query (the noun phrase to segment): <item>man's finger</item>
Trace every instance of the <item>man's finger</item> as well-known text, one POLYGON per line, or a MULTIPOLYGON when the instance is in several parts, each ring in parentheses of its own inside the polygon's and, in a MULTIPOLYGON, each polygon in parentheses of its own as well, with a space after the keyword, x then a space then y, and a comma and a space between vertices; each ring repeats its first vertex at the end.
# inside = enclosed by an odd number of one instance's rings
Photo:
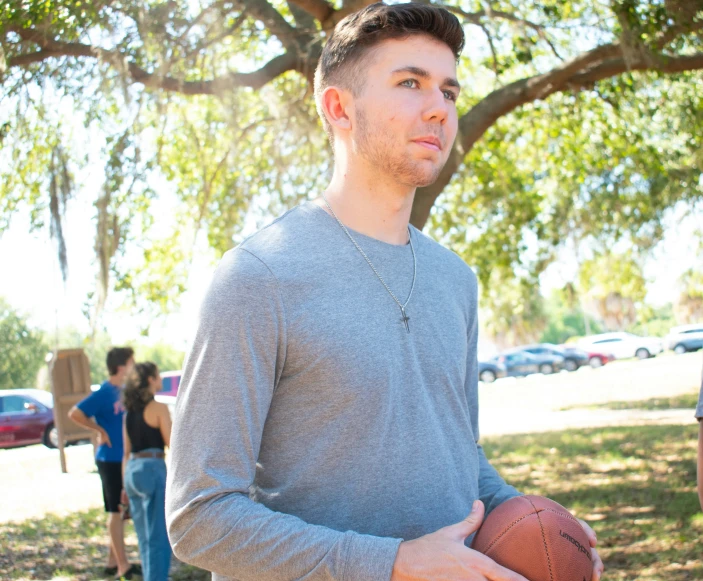
POLYGON ((577 519, 586 533, 588 537, 589 541, 591 547, 596 547, 597 543, 597 537, 595 532, 583 519, 577 519))
POLYGON ((483 555, 480 555, 480 563, 482 568, 481 572, 489 581, 530 581, 518 573, 501 566, 491 559, 483 555))
POLYGON ((604 571, 604 565, 600 556, 595 548, 592 549, 593 572, 592 577, 592 581, 599 581, 604 571))
POLYGON ((445 532, 451 537, 462 542, 482 525, 485 510, 483 504, 480 500, 476 500, 473 505, 471 513, 463 520, 456 524, 448 526, 441 530, 445 532))

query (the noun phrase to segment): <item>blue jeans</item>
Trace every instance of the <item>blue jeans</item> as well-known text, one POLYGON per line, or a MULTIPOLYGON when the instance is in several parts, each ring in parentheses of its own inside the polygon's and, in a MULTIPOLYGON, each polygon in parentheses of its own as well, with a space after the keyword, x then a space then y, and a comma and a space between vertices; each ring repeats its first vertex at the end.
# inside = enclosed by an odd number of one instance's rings
POLYGON ((130 502, 130 510, 137 535, 142 563, 144 581, 167 581, 172 553, 167 534, 165 515, 166 464, 162 458, 132 458, 126 465, 124 486, 130 502))

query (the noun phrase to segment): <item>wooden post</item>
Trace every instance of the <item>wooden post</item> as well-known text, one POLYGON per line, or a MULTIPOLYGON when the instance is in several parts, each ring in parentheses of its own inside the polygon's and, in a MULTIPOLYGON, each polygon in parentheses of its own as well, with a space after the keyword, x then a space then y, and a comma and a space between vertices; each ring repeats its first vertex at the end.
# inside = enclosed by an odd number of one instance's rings
POLYGON ((67 466, 65 454, 65 446, 67 442, 82 439, 90 439, 94 441, 94 436, 91 431, 72 422, 68 417, 68 412, 74 405, 91 394, 90 369, 88 359, 82 349, 56 350, 49 361, 49 374, 54 403, 54 421, 58 435, 58 446, 62 473, 67 473, 67 466))

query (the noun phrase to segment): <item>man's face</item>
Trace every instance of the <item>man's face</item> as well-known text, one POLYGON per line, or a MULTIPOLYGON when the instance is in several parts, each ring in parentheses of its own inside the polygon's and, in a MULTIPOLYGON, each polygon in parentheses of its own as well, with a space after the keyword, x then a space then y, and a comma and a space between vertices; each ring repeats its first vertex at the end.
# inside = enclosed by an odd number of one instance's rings
POLYGON ((131 359, 128 359, 124 367, 125 375, 129 375, 133 369, 135 364, 135 361, 133 357, 129 358, 131 359))
POLYGON ((365 84, 360 94, 353 99, 352 144, 354 152, 382 173, 407 186, 420 187, 434 183, 447 160, 457 133, 456 99, 459 93, 454 56, 448 46, 424 35, 415 35, 402 40, 387 40, 374 47, 365 59, 367 64, 365 84))

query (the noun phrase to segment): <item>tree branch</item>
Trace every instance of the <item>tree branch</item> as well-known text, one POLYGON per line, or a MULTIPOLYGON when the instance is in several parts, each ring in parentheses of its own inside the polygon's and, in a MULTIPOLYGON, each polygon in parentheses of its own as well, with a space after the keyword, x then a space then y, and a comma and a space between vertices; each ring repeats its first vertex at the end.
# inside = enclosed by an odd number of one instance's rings
POLYGON ((283 46, 290 50, 299 48, 299 41, 302 40, 300 32, 290 25, 276 9, 265 0, 238 0, 242 7, 248 14, 262 22, 271 33, 281 42, 283 46))
POLYGON ((234 33, 247 20, 248 16, 245 12, 242 12, 235 20, 231 26, 225 29, 218 34, 211 38, 203 38, 203 40, 191 48, 187 50, 182 54, 181 58, 186 59, 198 52, 200 52, 217 43, 234 33))
POLYGON ((343 3, 342 8, 333 12, 327 19, 320 22, 324 31, 330 31, 343 19, 350 14, 364 8, 369 5, 374 3, 377 0, 345 0, 343 3))
MULTIPOLYGON (((614 56, 622 54, 619 45, 605 44, 581 55, 547 73, 514 82, 490 93, 460 119, 459 126, 461 137, 460 145, 462 152, 468 152, 476 142, 497 119, 524 104, 537 99, 542 99, 565 87, 569 79, 614 56)), ((620 60, 624 63, 624 59, 620 56, 620 60)))
POLYGON ((133 63, 127 62, 125 56, 116 51, 109 51, 81 43, 66 43, 53 41, 34 31, 24 29, 16 31, 24 40, 34 42, 40 46, 41 50, 8 59, 8 68, 23 67, 52 58, 67 57, 80 57, 100 60, 109 64, 115 69, 128 75, 133 82, 141 83, 146 87, 182 93, 186 95, 209 94, 217 94, 240 87, 249 87, 257 89, 289 70, 298 70, 300 66, 296 51, 290 51, 274 58, 258 70, 248 73, 233 72, 211 80, 201 81, 186 81, 149 72, 133 63))
POLYGON ((317 30, 316 19, 308 12, 304 10, 290 0, 285 0, 295 20, 296 28, 305 30, 309 32, 315 31, 317 30))
POLYGON ((316 19, 322 23, 329 19, 335 11, 334 7, 330 3, 325 0, 290 0, 290 3, 295 5, 311 15, 316 19))
POLYGON ((567 90, 581 90, 592 86, 598 81, 632 71, 658 71, 665 74, 674 74, 691 70, 703 70, 703 53, 686 56, 659 56, 655 58, 641 58, 635 62, 627 61, 618 45, 608 44, 596 48, 544 74, 514 82, 490 93, 460 119, 457 139, 453 150, 437 181, 430 186, 417 190, 410 220, 418 229, 423 227, 437 198, 451 179, 465 156, 490 127, 501 117, 529 102, 546 98, 555 93, 567 90))
POLYGON ((227 4, 234 4, 233 0, 218 0, 202 9, 200 13, 191 21, 183 32, 179 35, 178 40, 183 41, 193 28, 201 23, 206 17, 210 13, 219 9, 221 14, 224 12, 224 9, 227 4))
POLYGON ((164 78, 146 72, 132 64, 129 65, 129 71, 134 81, 142 84, 148 88, 156 88, 180 93, 185 95, 218 94, 237 88, 244 87, 259 89, 288 70, 297 70, 299 65, 296 53, 289 52, 274 58, 258 70, 248 73, 233 72, 210 80, 202 81, 184 81, 170 77, 164 78))
POLYGON ((479 22, 478 26, 484 33, 487 39, 491 52, 492 56, 493 70, 496 78, 494 86, 500 83, 500 75, 498 63, 498 56, 494 45, 492 36, 490 32, 486 26, 479 22))
MULTIPOLYGON (((498 19, 509 21, 524 27, 533 29, 538 35, 550 48, 553 53, 559 60, 564 60, 559 54, 555 46, 546 34, 544 26, 520 17, 508 12, 497 10, 481 10, 474 12, 468 12, 456 6, 435 3, 430 0, 421 0, 426 3, 435 6, 440 6, 453 13, 462 16, 466 22, 479 26, 489 38, 489 43, 491 40, 488 31, 482 21, 483 18, 498 19)), ((493 46, 491 46, 492 51, 494 52, 493 46)))
POLYGON ((667 74, 674 74, 682 72, 703 69, 703 53, 697 53, 692 55, 675 57, 669 56, 660 56, 653 62, 649 59, 626 63, 624 58, 609 59, 585 72, 572 76, 567 82, 568 88, 577 90, 590 87, 597 81, 612 77, 630 71, 655 71, 667 74))
POLYGON ((543 33, 544 27, 531 21, 519 17, 511 13, 497 10, 481 10, 474 12, 467 12, 459 7, 429 2, 434 6, 439 6, 455 14, 462 16, 466 22, 478 25, 481 24, 481 19, 486 17, 510 21, 532 29, 539 33, 543 33))
POLYGON ((660 49, 665 48, 670 42, 683 35, 697 32, 703 30, 703 20, 691 23, 685 26, 673 26, 659 35, 655 40, 654 47, 660 49))

